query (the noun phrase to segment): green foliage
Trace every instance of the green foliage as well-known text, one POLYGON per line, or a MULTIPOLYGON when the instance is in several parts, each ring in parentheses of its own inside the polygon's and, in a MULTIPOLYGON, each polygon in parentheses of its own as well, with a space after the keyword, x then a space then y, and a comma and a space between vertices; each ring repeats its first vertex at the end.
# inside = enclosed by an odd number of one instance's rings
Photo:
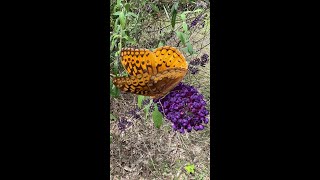
POLYGON ((142 104, 143 99, 144 101, 145 96, 139 95, 138 96, 138 107, 141 108, 142 104))
POLYGON ((193 164, 191 166, 189 163, 183 168, 189 173, 194 174, 194 170, 195 168, 193 164))
POLYGON ((155 127, 159 129, 163 123, 163 116, 159 111, 157 106, 154 102, 154 111, 152 112, 152 116, 155 127))
POLYGON ((117 88, 116 87, 112 82, 112 80, 110 80, 110 95, 113 97, 118 97, 120 94, 120 90, 117 88))
POLYGON ((174 28, 176 23, 177 10, 179 2, 176 2, 172 7, 171 16, 172 14, 171 21, 172 28, 174 28))
POLYGON ((149 114, 150 108, 152 101, 150 101, 150 103, 144 106, 144 110, 146 117, 145 115, 145 119, 147 119, 149 114))

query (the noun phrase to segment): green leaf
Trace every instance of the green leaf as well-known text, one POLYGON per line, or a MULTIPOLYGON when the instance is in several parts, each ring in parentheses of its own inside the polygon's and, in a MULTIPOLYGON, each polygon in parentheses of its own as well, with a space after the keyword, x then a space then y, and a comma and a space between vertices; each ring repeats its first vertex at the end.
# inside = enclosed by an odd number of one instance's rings
POLYGON ((164 45, 162 41, 160 41, 158 45, 158 47, 162 47, 164 45))
POLYGON ((162 113, 160 113, 157 106, 156 107, 156 103, 154 103, 154 111, 152 113, 153 123, 154 121, 155 127, 159 129, 163 123, 163 117, 162 113))
POLYGON ((193 175, 194 171, 194 165, 193 164, 191 165, 189 164, 184 167, 184 168, 188 173, 192 173, 193 175))
POLYGON ((110 93, 112 90, 113 86, 112 79, 110 79, 110 93))
POLYGON ((118 97, 120 94, 120 92, 118 88, 113 84, 111 80, 110 81, 110 95, 113 97, 118 97))
POLYGON ((118 91, 120 90, 114 85, 113 85, 111 90, 110 93, 112 97, 118 97, 119 93, 118 91))
POLYGON ((121 0, 117 0, 117 6, 120 6, 121 2, 121 0))
POLYGON ((188 27, 186 23, 187 22, 183 22, 183 24, 182 24, 184 32, 187 32, 188 31, 188 27))
MULTIPOLYGON (((118 74, 119 72, 119 65, 117 60, 115 60, 113 66, 113 70, 114 74, 118 74)), ((117 50, 117 52, 115 54, 119 52, 117 50)))
POLYGON ((181 19, 184 23, 186 20, 186 13, 185 12, 180 15, 181 17, 181 19))
POLYGON ((114 13, 111 15, 119 16, 121 12, 119 11, 114 13))
POLYGON ((115 41, 113 41, 111 42, 110 51, 113 51, 115 45, 115 41))
POLYGON ((129 12, 130 4, 129 3, 126 3, 124 6, 127 12, 128 10, 129 12))
POLYGON ((188 53, 188 51, 187 47, 183 48, 182 47, 183 52, 188 53))
POLYGON ((119 15, 120 23, 123 30, 125 27, 125 20, 126 22, 125 17, 123 10, 119 15))
POLYGON ((110 120, 113 121, 118 119, 111 113, 110 114, 110 120))
POLYGON ((176 33, 179 38, 183 44, 184 46, 186 42, 185 41, 185 37, 184 33, 177 31, 176 33))
POLYGON ((192 54, 194 53, 192 45, 191 46, 190 42, 187 43, 187 48, 189 53, 192 54))
POLYGON ((127 37, 129 38, 127 39, 129 43, 136 44, 136 41, 130 37, 128 35, 127 37))
POLYGON ((177 11, 175 8, 172 12, 172 16, 171 23, 173 29, 175 27, 176 19, 177 11))
POLYGON ((148 117, 148 116, 150 108, 150 104, 148 104, 144 106, 144 110, 146 115, 146 120, 148 117))
POLYGON ((144 101, 145 96, 139 95, 138 96, 138 107, 141 108, 142 104, 143 99, 144 101))
POLYGON ((177 11, 179 2, 177 2, 172 6, 171 13, 172 16, 171 23, 173 29, 175 27, 176 19, 177 11))

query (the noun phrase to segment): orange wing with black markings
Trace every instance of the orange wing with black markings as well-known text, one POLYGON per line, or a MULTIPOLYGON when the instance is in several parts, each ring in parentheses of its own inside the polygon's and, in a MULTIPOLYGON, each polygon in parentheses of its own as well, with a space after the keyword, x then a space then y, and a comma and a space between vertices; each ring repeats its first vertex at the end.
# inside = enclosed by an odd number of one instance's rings
POLYGON ((156 49, 152 51, 145 49, 136 49, 128 48, 122 49, 121 54, 121 62, 124 67, 128 73, 130 77, 117 77, 113 79, 113 83, 121 90, 127 92, 158 98, 165 95, 181 82, 181 81, 187 73, 188 65, 183 55, 176 48, 168 46, 164 46, 156 49))

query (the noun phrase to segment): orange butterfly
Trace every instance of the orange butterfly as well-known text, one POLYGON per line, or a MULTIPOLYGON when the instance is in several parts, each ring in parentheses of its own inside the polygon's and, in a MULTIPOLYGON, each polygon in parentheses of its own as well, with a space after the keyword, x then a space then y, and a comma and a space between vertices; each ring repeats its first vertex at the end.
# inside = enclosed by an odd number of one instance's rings
POLYGON ((122 91, 129 92, 140 95, 149 96, 153 98, 157 98, 161 97, 165 95, 171 90, 178 85, 180 81, 184 78, 188 70, 188 65, 185 58, 181 52, 177 49, 173 47, 167 46, 157 48, 153 51, 146 49, 141 49, 125 48, 121 50, 121 62, 124 67, 128 73, 130 77, 117 77, 113 78, 113 83, 122 91))

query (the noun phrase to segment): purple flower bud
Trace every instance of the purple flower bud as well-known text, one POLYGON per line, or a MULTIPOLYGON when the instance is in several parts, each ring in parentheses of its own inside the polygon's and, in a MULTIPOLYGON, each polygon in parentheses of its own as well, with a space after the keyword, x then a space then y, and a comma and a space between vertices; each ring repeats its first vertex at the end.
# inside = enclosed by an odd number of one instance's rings
POLYGON ((172 128, 175 130, 177 130, 178 129, 176 125, 174 124, 172 124, 172 128))
POLYGON ((166 107, 164 108, 168 107, 168 103, 169 105, 168 101, 166 101, 163 103, 163 107, 166 107))
POLYGON ((204 123, 207 124, 209 120, 207 119, 209 118, 205 118, 204 123))
POLYGON ((190 125, 188 125, 187 130, 189 132, 193 131, 192 130, 192 126, 190 125))
POLYGON ((199 130, 199 126, 195 125, 197 126, 194 126, 194 130, 198 131, 199 130))
POLYGON ((182 128, 179 130, 181 134, 184 134, 185 133, 184 128, 182 128))

